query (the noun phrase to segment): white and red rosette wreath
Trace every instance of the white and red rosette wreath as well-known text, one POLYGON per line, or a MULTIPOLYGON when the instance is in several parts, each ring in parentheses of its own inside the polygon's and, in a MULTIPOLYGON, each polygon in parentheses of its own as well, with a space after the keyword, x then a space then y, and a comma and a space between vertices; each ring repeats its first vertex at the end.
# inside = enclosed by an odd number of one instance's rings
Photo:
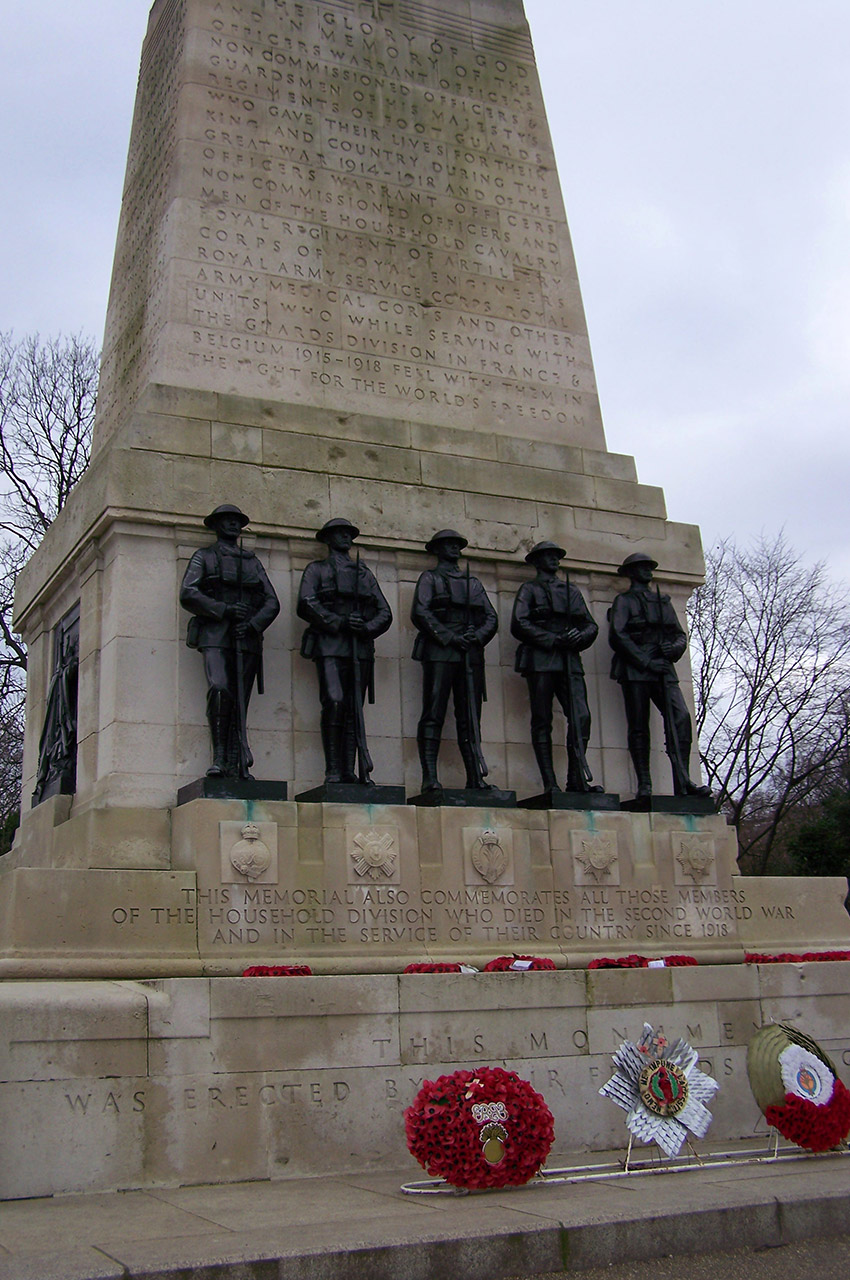
POLYGON ((554 1120, 544 1098, 514 1072, 484 1066, 475 1071, 463 1070, 424 1083, 412 1105, 404 1112, 408 1149, 431 1176, 463 1189, 480 1190, 523 1185, 538 1173, 547 1157, 554 1139, 554 1120))
POLYGON ((850 1135, 850 1094, 838 1077, 832 1061, 816 1041, 790 1023, 775 1023, 762 1027, 753 1037, 748 1048, 747 1067, 751 1088, 768 1124, 796 1146, 815 1152, 828 1151, 844 1143, 850 1135))

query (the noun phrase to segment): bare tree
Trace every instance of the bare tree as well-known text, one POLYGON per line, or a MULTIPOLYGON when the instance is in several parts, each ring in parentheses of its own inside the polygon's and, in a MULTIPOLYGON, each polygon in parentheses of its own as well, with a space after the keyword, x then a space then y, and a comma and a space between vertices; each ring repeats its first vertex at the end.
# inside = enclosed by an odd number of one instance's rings
POLYGON ((694 593, 689 610, 700 754, 709 782, 738 833, 741 864, 749 871, 764 875, 799 807, 828 787, 846 760, 850 690, 850 617, 846 589, 830 581, 824 565, 806 566, 781 534, 772 541, 762 537, 745 549, 726 539, 706 554, 706 583, 694 593))
POLYGON ((89 463, 98 374, 98 355, 93 343, 78 336, 43 341, 35 334, 15 343, 11 333, 0 334, 0 463, 4 480, 1 528, 34 551, 89 463))
POLYGON ((12 333, 0 333, 0 535, 0 763, 0 830, 5 829, 19 802, 26 650, 12 627, 13 588, 19 571, 39 543, 89 463, 99 364, 98 352, 91 341, 78 336, 41 340, 37 334, 15 342, 12 333))

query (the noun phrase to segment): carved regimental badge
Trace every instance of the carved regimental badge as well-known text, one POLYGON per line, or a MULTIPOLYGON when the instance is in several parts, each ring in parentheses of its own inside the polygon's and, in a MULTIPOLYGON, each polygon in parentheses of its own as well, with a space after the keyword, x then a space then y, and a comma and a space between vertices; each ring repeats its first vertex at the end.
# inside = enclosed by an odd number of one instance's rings
POLYGON ((499 834, 495 831, 489 829, 484 831, 472 848, 471 855, 472 865, 481 877, 489 884, 495 884, 507 870, 509 859, 508 854, 502 846, 499 834))
POLYGON ((353 842, 355 846, 350 855, 355 874, 362 879, 370 879, 374 881, 391 879, 395 874, 398 852, 394 847, 396 839, 387 831, 372 830, 355 835, 353 842))
POLYGON ((492 885, 509 886, 515 882, 513 831, 510 827, 486 828, 479 826, 462 828, 464 884, 472 886, 492 885))
POLYGON ((219 865, 222 884, 274 884, 278 882, 278 827, 274 822, 236 821, 223 821, 219 823, 219 865))
POLYGON ((574 858, 581 869, 576 876, 577 883, 581 883, 582 875, 597 884, 604 880, 614 880, 614 871, 618 863, 618 855, 616 835, 611 832, 585 834, 573 832, 574 858))
POLYGON ((702 836, 679 836, 674 844, 674 856, 679 865, 682 882, 691 882, 696 884, 706 881, 713 873, 715 858, 713 841, 702 836))
POLYGON ((254 822, 248 822, 240 830, 241 839, 230 849, 230 861, 235 870, 251 882, 258 880, 268 869, 271 863, 271 853, 267 845, 262 841, 259 827, 254 822))

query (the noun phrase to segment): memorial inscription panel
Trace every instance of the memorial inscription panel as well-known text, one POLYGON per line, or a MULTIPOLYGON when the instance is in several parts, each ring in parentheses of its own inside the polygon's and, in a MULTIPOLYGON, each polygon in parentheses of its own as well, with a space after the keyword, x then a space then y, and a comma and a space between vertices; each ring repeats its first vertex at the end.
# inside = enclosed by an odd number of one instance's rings
POLYGON ((225 962, 228 956, 254 955, 254 962, 371 961, 484 958, 515 951, 586 963, 591 957, 633 952, 734 958, 767 930, 779 928, 788 939, 813 925, 782 881, 780 896, 768 895, 760 882, 732 875, 727 827, 717 816, 695 820, 613 813, 462 810, 379 806, 370 814, 358 814, 355 806, 268 805, 249 822, 235 818, 240 802, 200 802, 181 808, 175 816, 175 847, 181 868, 195 867, 198 879, 197 897, 185 890, 185 907, 193 909, 201 954, 225 962), (672 866, 689 873, 674 880, 672 866))

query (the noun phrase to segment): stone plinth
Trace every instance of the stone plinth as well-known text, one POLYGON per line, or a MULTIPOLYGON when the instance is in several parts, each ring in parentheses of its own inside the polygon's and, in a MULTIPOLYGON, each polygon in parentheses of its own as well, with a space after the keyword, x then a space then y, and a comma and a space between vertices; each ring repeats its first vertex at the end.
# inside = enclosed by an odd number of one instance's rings
POLYGON ((403 1114, 424 1080, 461 1068, 496 1064, 518 1072, 543 1093, 555 1117, 554 1165, 578 1151, 626 1148, 623 1112, 597 1093, 611 1075, 611 1056, 624 1038, 636 1039, 646 1018, 671 1039, 683 1035, 700 1051, 700 1067, 720 1081, 709 1139, 732 1140, 769 1132, 749 1092, 745 1063, 747 1042, 768 1019, 789 1019, 818 1039, 845 1077, 850 1061, 850 980, 846 964, 733 966, 654 970, 458 975, 167 980, 158 982, 8 982, 0 985, 0 1117, 6 1150, 15 1154, 0 1171, 0 1196, 11 1198, 74 1191, 293 1177, 406 1166, 403 1114))

